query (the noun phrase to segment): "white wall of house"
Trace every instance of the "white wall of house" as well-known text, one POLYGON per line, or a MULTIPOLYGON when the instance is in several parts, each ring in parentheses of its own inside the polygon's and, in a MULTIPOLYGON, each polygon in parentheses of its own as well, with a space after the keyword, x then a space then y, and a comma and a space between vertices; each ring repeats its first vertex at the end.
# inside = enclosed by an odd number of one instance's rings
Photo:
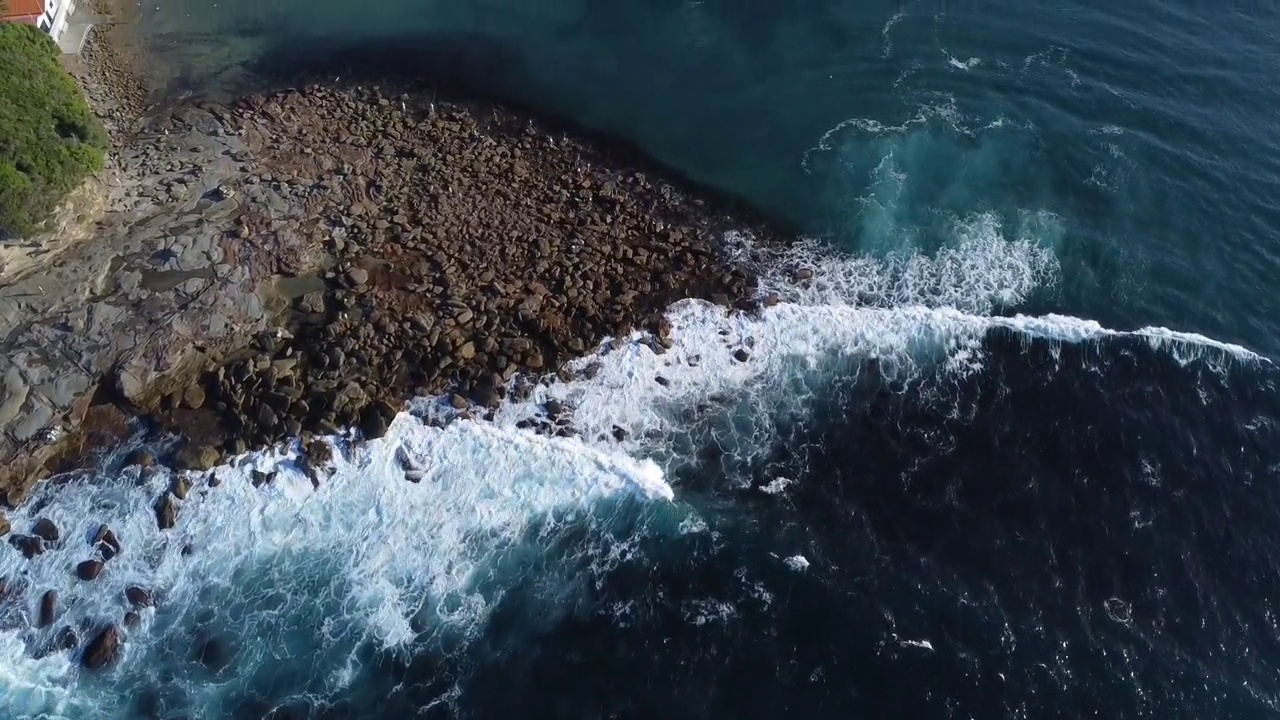
POLYGON ((38 27, 46 31, 57 42, 67 28, 68 21, 75 8, 74 0, 45 0, 44 12, 37 22, 38 27))

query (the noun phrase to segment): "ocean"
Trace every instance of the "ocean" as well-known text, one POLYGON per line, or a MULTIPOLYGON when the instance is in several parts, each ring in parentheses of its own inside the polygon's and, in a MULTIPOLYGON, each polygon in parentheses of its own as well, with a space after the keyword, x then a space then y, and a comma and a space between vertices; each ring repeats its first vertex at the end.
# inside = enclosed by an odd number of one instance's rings
MULTIPOLYGON (((1280 294, 1280 135, 1270 111, 1280 105, 1280 10, 1270 3, 1024 2, 881 3, 682 0, 382 2, 162 0, 142 8, 141 28, 173 87, 212 92, 308 66, 342 74, 392 71, 445 80, 625 140, 696 181, 736 197, 810 238, 792 248, 766 251, 760 287, 783 301, 752 315, 689 300, 670 308, 673 347, 659 355, 638 337, 620 339, 575 362, 576 379, 549 379, 487 421, 461 418, 432 398, 418 399, 378 441, 340 445, 332 478, 314 488, 290 448, 246 457, 187 498, 174 531, 157 532, 151 502, 170 480, 120 467, 129 445, 107 457, 98 475, 43 487, 10 517, 16 528, 49 516, 73 539, 109 523, 126 548, 94 584, 75 580, 80 542, 30 560, 0 552, 0 575, 59 592, 66 619, 87 628, 126 611, 124 588, 140 584, 157 594, 111 671, 91 675, 51 648, 55 630, 28 627, 29 605, 0 605, 0 716, 20 718, 1267 718, 1280 712, 1280 294), (546 437, 521 428, 553 398, 568 408, 576 437, 546 437), (420 483, 406 483, 398 466, 405 457, 425 472, 420 483), (252 487, 253 469, 279 473, 267 487, 252 487)), ((753 238, 733 234, 727 245, 746 254, 753 238)))

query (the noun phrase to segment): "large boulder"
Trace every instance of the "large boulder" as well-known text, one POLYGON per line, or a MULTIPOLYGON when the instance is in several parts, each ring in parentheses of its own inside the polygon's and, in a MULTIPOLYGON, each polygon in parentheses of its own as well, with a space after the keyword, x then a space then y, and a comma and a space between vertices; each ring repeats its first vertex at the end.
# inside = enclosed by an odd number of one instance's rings
POLYGON ((12 535, 9 540, 10 544, 16 549, 23 554, 26 559, 30 559, 43 553, 45 549, 43 540, 38 537, 31 535, 22 535, 12 535))
POLYGON ((131 586, 125 589, 126 598, 132 606, 136 608, 147 607, 154 605, 154 599, 151 593, 147 590, 138 586, 131 586))
POLYGON ((31 530, 31 534, 36 536, 51 544, 56 544, 60 538, 60 532, 56 525, 51 520, 42 517, 38 519, 31 530))
POLYGON ((176 524, 176 519, 178 511, 177 503, 173 495, 167 492, 155 503, 155 512, 159 529, 164 530, 173 528, 176 524))
POLYGON ((57 602, 57 593, 53 590, 48 590, 42 595, 39 606, 37 621, 37 627, 42 628, 51 626, 56 618, 57 602))
POLYGON ((211 445, 196 445, 188 444, 179 450, 175 457, 175 464, 178 469, 204 471, 216 466, 221 459, 221 452, 215 447, 211 445))
POLYGON ((91 543, 98 551, 101 554, 103 561, 108 561, 120 553, 121 549, 120 543, 116 535, 105 523, 99 526, 91 543))
POLYGON ((77 564, 75 572, 78 578, 83 581, 93 581, 99 576, 104 566, 103 561, 95 559, 88 559, 77 564))
POLYGON ((104 629, 89 642, 85 649, 81 659, 82 664, 86 669, 97 670, 114 663, 118 655, 121 642, 121 633, 114 624, 104 629))

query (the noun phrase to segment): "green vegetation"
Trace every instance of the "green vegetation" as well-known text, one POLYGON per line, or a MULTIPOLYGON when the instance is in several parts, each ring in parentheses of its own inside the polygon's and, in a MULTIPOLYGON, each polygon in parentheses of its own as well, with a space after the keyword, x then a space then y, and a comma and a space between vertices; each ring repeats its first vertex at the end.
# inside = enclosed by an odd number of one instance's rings
POLYGON ((0 24, 0 237, 30 235, 69 191, 102 166, 107 140, 104 132, 89 108, 73 78, 60 65, 58 48, 46 34, 34 27, 21 24, 0 24))

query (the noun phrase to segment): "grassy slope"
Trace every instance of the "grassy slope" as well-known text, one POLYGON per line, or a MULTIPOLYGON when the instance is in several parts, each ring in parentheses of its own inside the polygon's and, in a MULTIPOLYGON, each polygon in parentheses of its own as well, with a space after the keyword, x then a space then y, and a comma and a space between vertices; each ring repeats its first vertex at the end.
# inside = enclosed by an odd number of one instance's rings
POLYGON ((29 235, 65 195, 86 177, 101 168, 107 141, 104 132, 89 108, 73 79, 59 63, 60 52, 48 36, 32 26, 0 23, 0 237, 29 235))

